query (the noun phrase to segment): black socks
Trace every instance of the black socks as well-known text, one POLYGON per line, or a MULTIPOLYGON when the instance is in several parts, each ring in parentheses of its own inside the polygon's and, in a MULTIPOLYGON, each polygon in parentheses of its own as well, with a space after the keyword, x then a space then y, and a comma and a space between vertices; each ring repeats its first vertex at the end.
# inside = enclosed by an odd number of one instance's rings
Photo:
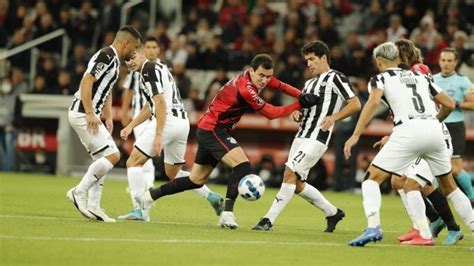
POLYGON ((233 211, 234 204, 236 199, 238 195, 238 184, 243 177, 249 174, 251 174, 251 167, 249 162, 244 162, 234 167, 232 170, 228 184, 225 204, 224 211, 233 211))
POLYGON ((159 187, 155 189, 150 190, 150 193, 153 200, 156 200, 161 197, 178 193, 184 191, 199 188, 203 186, 204 185, 199 185, 192 182, 189 177, 183 177, 181 178, 176 178, 170 182, 166 183, 159 187))

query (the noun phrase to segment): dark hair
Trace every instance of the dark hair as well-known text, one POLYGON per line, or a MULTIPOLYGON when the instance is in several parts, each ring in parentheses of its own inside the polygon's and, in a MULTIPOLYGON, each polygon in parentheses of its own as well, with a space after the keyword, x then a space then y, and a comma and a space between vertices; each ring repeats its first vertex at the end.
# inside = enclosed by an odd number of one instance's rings
POLYGON ((150 42, 156 42, 157 45, 159 45, 159 42, 157 38, 153 36, 148 36, 143 39, 143 43, 150 42))
POLYGON ((395 44, 399 52, 399 56, 401 63, 409 67, 415 64, 420 63, 420 56, 417 50, 416 51, 416 46, 410 40, 404 39, 400 39, 395 42, 395 44))
POLYGON ((273 69, 274 65, 273 59, 267 54, 257 54, 252 60, 250 66, 255 70, 256 70, 261 66, 265 69, 270 70, 268 69, 273 69))
POLYGON ((327 45, 323 42, 318 40, 319 41, 311 41, 307 43, 301 48, 301 52, 303 55, 307 55, 311 53, 314 53, 317 57, 321 58, 325 54, 327 59, 328 64, 330 64, 330 51, 327 45))
POLYGON ((456 62, 457 60, 458 62, 459 55, 456 49, 451 47, 447 47, 449 48, 444 48, 441 52, 440 54, 444 52, 449 52, 454 54, 456 62))
POLYGON ((130 25, 127 25, 120 28, 119 31, 126 32, 130 33, 132 36, 141 41, 142 40, 142 36, 140 32, 134 27, 130 25))

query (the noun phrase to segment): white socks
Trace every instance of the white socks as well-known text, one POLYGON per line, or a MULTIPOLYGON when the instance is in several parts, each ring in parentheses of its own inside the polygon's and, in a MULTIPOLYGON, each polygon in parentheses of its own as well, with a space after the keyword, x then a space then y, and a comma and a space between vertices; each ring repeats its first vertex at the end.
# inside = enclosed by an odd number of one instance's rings
POLYGON ((284 208, 291 199, 294 193, 296 188, 296 184, 282 183, 281 187, 273 202, 271 207, 267 214, 266 213, 265 217, 268 218, 271 222, 273 224, 278 215, 279 215, 284 208))
POLYGON ((425 239, 431 239, 432 237, 428 222, 425 215, 426 208, 420 191, 411 191, 406 194, 406 199, 409 211, 413 220, 417 225, 421 236, 425 239))
POLYGON ((306 200, 311 204, 315 206, 324 212, 326 216, 327 217, 335 215, 337 212, 337 208, 328 201, 321 193, 319 193, 321 192, 311 185, 305 182, 303 190, 298 194, 300 196, 306 200))
POLYGON ((378 183, 372 180, 367 180, 362 183, 363 206, 368 222, 368 228, 374 228, 380 225, 380 217, 381 199, 381 195, 380 188, 378 183))
POLYGON ((140 208, 140 206, 136 199, 140 194, 146 191, 145 184, 145 179, 143 175, 143 168, 141 167, 130 167, 128 168, 127 169, 127 175, 130 191, 133 207, 134 209, 139 208, 140 208))
POLYGON ((76 190, 80 193, 86 193, 94 184, 95 183, 104 176, 112 169, 114 165, 104 157, 101 158, 93 162, 89 167, 86 173, 83 177, 79 184, 76 186, 76 190))
POLYGON ((105 180, 105 176, 104 176, 98 180, 89 190, 88 199, 88 205, 87 203, 88 208, 93 210, 99 208, 100 208, 101 196, 102 196, 103 186, 105 180))
POLYGON ((145 188, 148 189, 153 187, 154 186, 155 176, 155 167, 154 167, 152 159, 148 159, 145 163, 142 168, 143 169, 143 173, 145 180, 145 188))
POLYGON ((452 204, 466 225, 468 225, 471 231, 474 231, 474 225, 473 212, 470 201, 466 195, 458 188, 455 190, 447 196, 448 199, 452 204))
POLYGON ((411 220, 413 224, 413 228, 419 230, 419 229, 412 215, 408 205, 407 202, 407 196, 403 189, 399 189, 397 190, 399 194, 403 204, 407 212, 407 213, 411 220))

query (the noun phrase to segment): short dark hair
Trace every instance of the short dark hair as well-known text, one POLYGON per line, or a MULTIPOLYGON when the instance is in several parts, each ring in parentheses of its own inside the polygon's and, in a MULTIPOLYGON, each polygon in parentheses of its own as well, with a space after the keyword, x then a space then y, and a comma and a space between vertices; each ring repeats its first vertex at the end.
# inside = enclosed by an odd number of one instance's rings
POLYGON ((255 70, 256 70, 261 66, 265 69, 270 70, 268 69, 273 69, 274 65, 273 59, 267 54, 257 54, 252 60, 250 66, 255 70))
POLYGON ((445 48, 441 51, 441 53, 440 54, 444 52, 449 52, 454 54, 456 62, 457 61, 458 61, 459 56, 458 52, 455 48, 449 47, 445 48))
POLYGON ((142 39, 142 34, 134 27, 130 25, 127 25, 120 28, 119 31, 126 32, 130 33, 132 36, 141 41, 142 39))
POLYGON ((330 64, 330 51, 327 45, 323 42, 318 40, 319 41, 311 41, 307 43, 301 48, 301 52, 303 55, 307 55, 311 53, 314 53, 317 57, 321 58, 325 54, 327 59, 328 64, 330 64))
POLYGON ((150 42, 156 42, 157 45, 159 45, 159 42, 157 38, 153 36, 148 36, 143 39, 143 43, 150 42))

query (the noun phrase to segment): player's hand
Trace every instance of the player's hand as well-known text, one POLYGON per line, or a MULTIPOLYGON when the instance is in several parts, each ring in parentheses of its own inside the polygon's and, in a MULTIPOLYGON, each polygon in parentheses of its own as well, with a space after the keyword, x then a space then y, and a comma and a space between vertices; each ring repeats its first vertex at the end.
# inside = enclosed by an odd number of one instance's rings
POLYGON ((291 118, 296 122, 300 122, 302 118, 302 114, 301 112, 297 110, 298 111, 294 111, 291 115, 291 118))
POLYGON ((324 118, 321 123, 321 129, 324 131, 326 131, 330 129, 335 123, 335 119, 331 116, 328 116, 324 118))
POLYGON ((346 159, 349 159, 351 155, 351 150, 354 145, 358 143, 359 137, 357 136, 352 135, 345 143, 344 148, 344 154, 346 159))
POLYGON ((95 134, 98 132, 98 127, 101 122, 98 116, 95 115, 95 114, 91 112, 86 114, 87 129, 90 133, 95 134))
POLYGON ((153 152, 155 156, 159 156, 161 155, 162 145, 162 137, 161 135, 157 135, 153 143, 153 152))
POLYGON ((374 142, 373 148, 377 148, 381 149, 388 141, 389 140, 389 136, 384 136, 383 138, 375 143, 374 142))
POLYGON ((132 130, 132 128, 131 128, 127 126, 128 127, 123 128, 120 132, 120 136, 123 140, 127 140, 128 136, 131 134, 132 130))
POLYGON ((309 108, 321 102, 321 98, 318 96, 314 94, 310 93, 302 93, 299 98, 299 102, 302 108, 309 108))
POLYGON ((110 134, 112 134, 113 130, 113 121, 110 117, 110 119, 106 119, 105 121, 105 125, 110 134))

